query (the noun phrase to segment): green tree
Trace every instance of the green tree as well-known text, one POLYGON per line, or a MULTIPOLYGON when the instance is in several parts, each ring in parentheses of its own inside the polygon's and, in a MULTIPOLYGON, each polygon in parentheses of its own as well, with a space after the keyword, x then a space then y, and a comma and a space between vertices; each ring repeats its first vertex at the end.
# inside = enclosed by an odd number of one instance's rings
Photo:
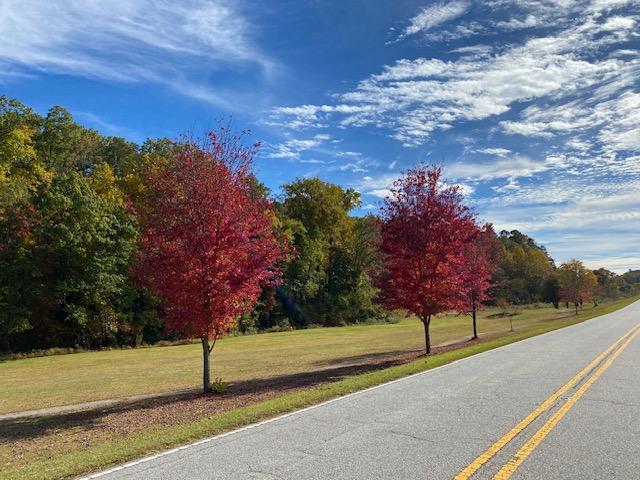
POLYGON ((51 108, 42 122, 42 127, 36 138, 36 148, 39 156, 48 168, 57 173, 63 173, 74 171, 86 174, 90 173, 95 164, 101 162, 100 154, 101 136, 94 130, 88 129, 74 122, 72 115, 62 107, 56 106, 51 108))
POLYGON ((602 268, 592 271, 596 277, 598 285, 598 295, 603 298, 608 299, 613 299, 619 296, 621 292, 621 288, 623 284, 623 279, 615 273, 605 268, 602 268))
POLYGON ((50 180, 51 175, 37 156, 35 145, 35 138, 38 133, 41 119, 29 109, 16 100, 10 100, 5 97, 0 97, 0 219, 5 214, 6 210, 15 204, 28 202, 32 194, 40 182, 50 180))
POLYGON ((88 181, 76 172, 57 176, 49 187, 35 195, 34 203, 37 222, 34 234, 36 238, 31 251, 37 270, 36 294, 32 306, 31 323, 44 343, 50 343, 56 338, 62 343, 69 345, 80 344, 86 347, 108 344, 117 331, 121 313, 117 307, 128 280, 127 270, 134 251, 136 230, 131 217, 121 200, 102 196, 92 189, 88 181))
POLYGON ((559 281, 557 275, 555 273, 551 275, 545 280, 543 288, 543 299, 553 304, 554 308, 558 309, 560 300, 560 286, 559 281))
POLYGON ((496 286, 496 296, 505 297, 511 304, 523 304, 545 300, 548 279, 553 276, 555 266, 553 261, 544 248, 536 244, 533 239, 517 230, 510 231, 503 231, 499 234, 502 245, 502 251, 499 255, 498 267, 494 279, 496 286))
POLYGON ((34 241, 30 219, 32 213, 31 206, 26 203, 11 205, 0 219, 0 350, 10 350, 10 335, 29 330, 30 303, 33 298, 33 282, 37 271, 31 256, 31 249, 34 245, 34 241))
POLYGON ((286 267, 282 297, 294 322, 303 324, 316 323, 327 325, 337 325, 362 321, 381 315, 381 310, 373 303, 377 290, 373 287, 370 275, 379 260, 377 246, 377 226, 374 217, 356 218, 349 215, 350 211, 360 205, 360 196, 356 191, 323 181, 317 178, 297 180, 283 186, 284 198, 280 206, 281 223, 290 230, 295 256, 286 267))

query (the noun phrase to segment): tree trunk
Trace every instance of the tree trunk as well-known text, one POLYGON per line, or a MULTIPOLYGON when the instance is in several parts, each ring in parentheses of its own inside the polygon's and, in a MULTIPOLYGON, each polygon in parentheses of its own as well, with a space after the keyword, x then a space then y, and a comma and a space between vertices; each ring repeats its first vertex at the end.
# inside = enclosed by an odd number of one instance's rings
POLYGON ((208 337, 202 337, 201 339, 203 351, 203 393, 207 393, 211 392, 210 369, 210 359, 211 349, 209 345, 208 337))
POLYGON ((472 311, 473 331, 473 335, 472 339, 476 339, 478 338, 477 331, 476 312, 477 309, 476 308, 475 303, 472 307, 472 311))
POLYGON ((577 316, 578 312, 578 309, 579 303, 577 302, 575 302, 575 313, 577 316))
POLYGON ((423 321, 424 330, 425 334, 425 351, 426 355, 431 354, 430 333, 429 331, 431 315, 428 315, 425 319, 421 320, 423 321))

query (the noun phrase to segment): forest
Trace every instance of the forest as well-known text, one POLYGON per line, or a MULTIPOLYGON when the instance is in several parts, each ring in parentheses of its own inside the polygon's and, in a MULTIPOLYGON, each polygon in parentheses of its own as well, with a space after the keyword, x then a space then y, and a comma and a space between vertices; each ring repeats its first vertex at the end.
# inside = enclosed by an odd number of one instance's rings
MULTIPOLYGON (((251 162, 261 151, 247 132, 236 134, 224 126, 198 143, 189 138, 147 140, 139 146, 121 137, 104 136, 75 122, 68 110, 55 106, 43 117, 13 98, 0 97, 0 352, 20 352, 57 347, 91 349, 148 344, 185 338, 203 338, 209 334, 185 319, 202 314, 196 307, 185 308, 185 286, 197 281, 187 273, 172 283, 165 280, 187 264, 196 273, 199 267, 190 263, 195 257, 207 262, 207 251, 183 249, 186 235, 193 245, 211 249, 202 238, 234 243, 223 265, 216 263, 217 275, 204 281, 236 285, 235 296, 221 290, 207 297, 204 305, 226 321, 218 333, 234 332, 240 334, 313 327, 392 321, 399 312, 414 312, 411 305, 399 301, 402 273, 412 268, 398 233, 412 241, 419 236, 400 202, 387 199, 376 215, 355 216, 361 201, 359 192, 316 178, 301 178, 286 184, 274 195, 251 174, 251 162), (199 211, 200 206, 226 188, 226 196, 214 198, 224 206, 224 222, 243 227, 224 236, 219 233, 220 212, 199 211), (193 231, 172 221, 192 216, 193 231), (198 204, 177 201, 190 196, 205 199, 198 204), (223 158, 223 163, 210 162, 210 158, 223 158), (233 264, 242 265, 232 276, 233 264), (238 244, 238 235, 248 241, 238 244)), ((485 305, 520 305, 545 302, 559 308, 635 294, 640 288, 640 270, 619 275, 603 268, 590 272, 578 261, 557 265, 543 246, 519 230, 495 232, 490 224, 460 229, 460 233, 473 231, 466 242, 449 239, 443 255, 460 255, 461 262, 483 278, 467 309, 458 302, 443 302, 432 314, 451 308, 468 314, 485 305), (571 292, 579 276, 583 286, 571 292)), ((397 187, 396 201, 416 186, 465 210, 458 192, 439 192, 440 169, 415 169, 397 187)), ((475 287, 463 284, 465 277, 453 262, 446 269, 438 268, 424 275, 443 275, 440 286, 460 274, 459 291, 473 292, 475 287)))

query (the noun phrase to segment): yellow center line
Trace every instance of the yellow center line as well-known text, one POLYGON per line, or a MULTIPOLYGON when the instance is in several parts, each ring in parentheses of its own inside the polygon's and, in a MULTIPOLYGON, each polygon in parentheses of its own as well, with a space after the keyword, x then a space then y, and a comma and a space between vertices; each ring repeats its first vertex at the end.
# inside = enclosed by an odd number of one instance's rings
POLYGON ((466 467, 455 476, 453 480, 467 480, 472 476, 486 463, 492 458, 506 445, 525 429, 529 425, 542 414, 554 405, 557 400, 565 393, 576 385, 588 374, 606 357, 628 337, 633 336, 640 332, 640 325, 637 325, 619 339, 612 345, 604 351, 535 409, 502 437, 498 440, 466 467))
POLYGON ((545 438, 559 422, 584 394, 602 375, 640 332, 636 330, 624 343, 621 347, 612 354, 598 369, 552 416, 520 449, 500 470, 493 478, 495 480, 507 480, 545 438))

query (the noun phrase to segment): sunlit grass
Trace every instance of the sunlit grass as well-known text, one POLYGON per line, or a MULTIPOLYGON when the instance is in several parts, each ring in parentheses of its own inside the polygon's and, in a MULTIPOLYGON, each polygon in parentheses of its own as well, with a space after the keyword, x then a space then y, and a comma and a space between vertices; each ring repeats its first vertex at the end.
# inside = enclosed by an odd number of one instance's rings
MULTIPOLYGON (((200 387, 201 378, 201 348, 199 344, 92 352, 5 361, 0 363, 0 413, 28 410, 96 400, 200 387)), ((413 318, 404 318, 398 323, 312 329, 225 338, 218 342, 212 358, 213 377, 220 377, 229 382, 290 374, 360 362, 380 355, 416 351, 424 348, 423 329, 421 323, 413 318)), ((596 308, 587 305, 577 318, 568 310, 556 310, 551 307, 523 308, 512 318, 515 332, 567 320, 579 320, 605 312, 608 306, 604 304, 596 308)), ((432 341, 434 345, 467 339, 471 334, 471 319, 467 316, 448 315, 434 320, 432 324, 432 341)), ((510 332, 509 318, 488 318, 497 311, 489 308, 479 315, 479 336, 493 337, 510 332)))
MULTIPOLYGON (((505 332, 488 341, 420 359, 401 365, 351 377, 332 383, 292 392, 276 398, 176 426, 151 430, 116 441, 103 442, 87 450, 60 451, 58 455, 22 466, 5 470, 0 467, 0 478, 8 480, 41 480, 69 478, 148 454, 226 431, 340 396, 430 369, 485 351, 580 322, 598 315, 606 314, 632 303, 637 298, 618 301, 587 309, 579 316, 570 315, 560 319, 544 319, 540 317, 536 322, 537 314, 529 310, 522 318, 523 322, 515 332, 505 332), (524 322, 531 322, 527 328, 523 327, 524 322)), ((371 330, 377 327, 360 327, 371 330)), ((335 329, 341 331, 349 329, 335 329)))

